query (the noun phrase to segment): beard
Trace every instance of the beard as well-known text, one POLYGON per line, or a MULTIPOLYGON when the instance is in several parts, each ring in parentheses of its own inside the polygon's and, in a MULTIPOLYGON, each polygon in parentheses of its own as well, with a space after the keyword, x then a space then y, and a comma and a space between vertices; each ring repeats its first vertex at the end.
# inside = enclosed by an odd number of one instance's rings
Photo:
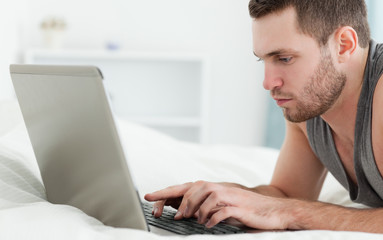
MULTIPOLYGON (((283 113, 286 119, 291 122, 302 122, 321 115, 331 108, 340 95, 344 88, 346 81, 346 75, 337 71, 333 64, 331 56, 327 47, 321 47, 321 56, 320 61, 314 73, 310 78, 310 79, 299 94, 300 96, 296 101, 296 108, 283 108, 283 113)), ((271 92, 272 95, 294 97, 282 93, 279 89, 276 89, 271 92)))

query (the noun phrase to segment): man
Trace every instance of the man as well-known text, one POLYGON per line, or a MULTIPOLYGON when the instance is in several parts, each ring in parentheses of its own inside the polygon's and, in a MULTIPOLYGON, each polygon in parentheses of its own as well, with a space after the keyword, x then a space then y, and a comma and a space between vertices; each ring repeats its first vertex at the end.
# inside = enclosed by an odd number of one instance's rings
POLYGON ((265 72, 263 85, 283 110, 287 126, 286 137, 280 153, 270 185, 250 188, 231 183, 212 183, 200 181, 171 187, 145 196, 148 201, 156 201, 153 213, 156 217, 161 216, 164 204, 179 207, 175 219, 197 217, 200 223, 210 227, 227 218, 233 218, 252 228, 265 229, 318 229, 375 232, 383 232, 383 177, 383 99, 383 46, 370 41, 369 31, 364 0, 251 0, 249 4, 250 15, 253 19, 253 53, 264 62, 265 72), (338 180, 349 192, 352 200, 373 207, 368 209, 354 209, 316 201, 322 187, 327 171, 331 171, 338 180))

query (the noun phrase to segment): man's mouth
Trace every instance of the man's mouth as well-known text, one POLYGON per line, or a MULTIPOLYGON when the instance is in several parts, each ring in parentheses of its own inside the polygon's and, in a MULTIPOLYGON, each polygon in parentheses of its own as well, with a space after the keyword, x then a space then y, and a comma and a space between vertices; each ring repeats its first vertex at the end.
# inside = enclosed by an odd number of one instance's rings
POLYGON ((274 98, 274 97, 272 98, 276 101, 277 105, 281 107, 293 99, 281 98, 274 98))

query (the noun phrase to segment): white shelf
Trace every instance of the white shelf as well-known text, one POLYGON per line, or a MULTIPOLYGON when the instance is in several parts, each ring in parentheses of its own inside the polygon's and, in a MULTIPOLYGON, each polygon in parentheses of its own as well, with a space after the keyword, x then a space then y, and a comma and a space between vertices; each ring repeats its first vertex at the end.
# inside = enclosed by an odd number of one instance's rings
POLYGON ((202 119, 198 118, 194 118, 174 117, 166 117, 168 118, 162 117, 128 117, 125 119, 135 122, 151 126, 164 127, 173 127, 171 126, 178 127, 200 127, 203 123, 202 124, 202 119))
POLYGON ((206 62, 208 59, 204 54, 196 53, 184 53, 154 52, 133 52, 98 50, 65 50, 57 49, 59 50, 37 49, 30 49, 26 51, 24 58, 25 63, 36 63, 36 61, 47 59, 53 60, 54 59, 71 59, 76 60, 83 59, 98 60, 96 59, 106 60, 110 60, 114 61, 131 59, 136 60, 143 60, 166 61, 196 61, 200 62, 201 60, 206 62))
POLYGON ((209 143, 209 134, 208 117, 209 113, 208 102, 209 97, 208 91, 209 87, 208 74, 208 58, 202 54, 194 53, 168 53, 103 51, 53 50, 30 49, 25 54, 25 62, 35 64, 82 65, 94 65, 99 67, 104 75, 105 85, 110 97, 114 112, 121 118, 140 123, 156 129, 183 140, 205 143, 209 143))

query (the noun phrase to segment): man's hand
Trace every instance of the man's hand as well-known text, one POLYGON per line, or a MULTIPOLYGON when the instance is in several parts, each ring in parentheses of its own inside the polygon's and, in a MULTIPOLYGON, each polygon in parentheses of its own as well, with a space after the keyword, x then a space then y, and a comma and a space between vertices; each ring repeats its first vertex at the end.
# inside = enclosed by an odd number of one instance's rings
POLYGON ((175 218, 176 220, 184 218, 197 217, 199 223, 204 224, 208 227, 212 227, 222 221, 229 218, 233 218, 247 226, 252 228, 267 229, 287 229, 289 217, 283 214, 285 206, 279 198, 273 198, 259 194, 234 184, 224 183, 212 183, 203 181, 199 181, 194 183, 186 183, 181 185, 173 186, 164 189, 144 196, 147 201, 156 201, 153 213, 155 217, 160 217, 166 204, 178 209, 175 218))

